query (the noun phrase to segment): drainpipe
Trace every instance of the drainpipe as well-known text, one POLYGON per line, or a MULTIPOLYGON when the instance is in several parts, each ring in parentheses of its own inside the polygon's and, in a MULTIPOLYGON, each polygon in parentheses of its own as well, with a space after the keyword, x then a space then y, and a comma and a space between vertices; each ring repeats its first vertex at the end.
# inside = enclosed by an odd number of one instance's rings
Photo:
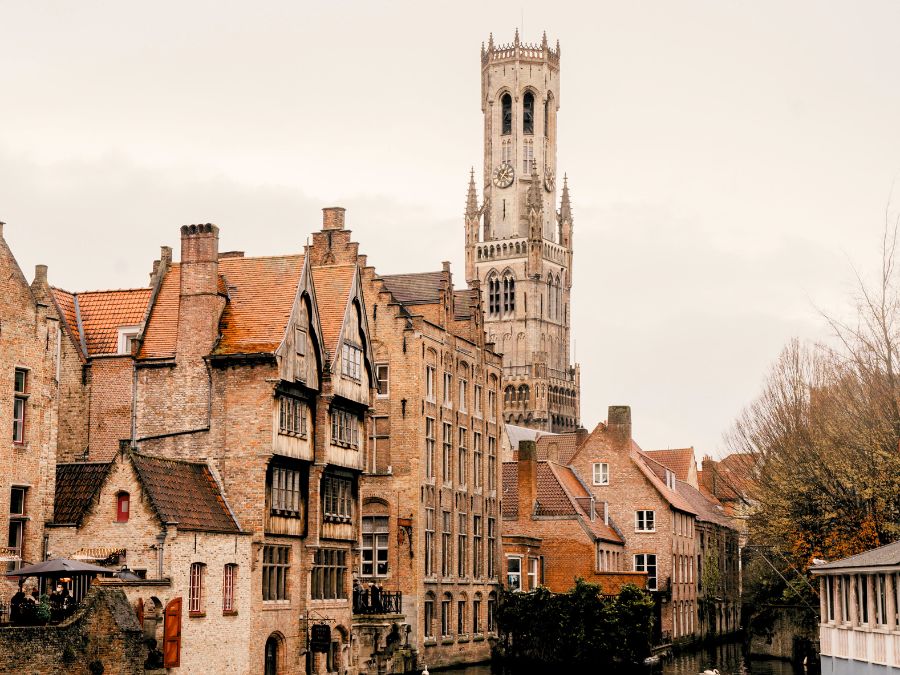
POLYGON ((164 559, 164 550, 167 534, 165 530, 156 536, 157 546, 157 577, 160 581, 163 579, 164 559))

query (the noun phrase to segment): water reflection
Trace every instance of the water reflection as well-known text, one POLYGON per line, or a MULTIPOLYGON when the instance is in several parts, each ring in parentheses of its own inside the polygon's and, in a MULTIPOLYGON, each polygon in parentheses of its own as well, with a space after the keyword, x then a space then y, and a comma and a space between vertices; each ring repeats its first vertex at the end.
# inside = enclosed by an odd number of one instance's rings
MULTIPOLYGON (((744 660, 740 644, 730 643, 707 649, 702 649, 670 658, 646 670, 647 675, 697 675, 707 669, 718 669, 721 675, 801 675, 804 671, 794 669, 790 663, 776 660, 744 660)), ((492 675, 489 665, 479 665, 439 672, 457 675, 492 675)))

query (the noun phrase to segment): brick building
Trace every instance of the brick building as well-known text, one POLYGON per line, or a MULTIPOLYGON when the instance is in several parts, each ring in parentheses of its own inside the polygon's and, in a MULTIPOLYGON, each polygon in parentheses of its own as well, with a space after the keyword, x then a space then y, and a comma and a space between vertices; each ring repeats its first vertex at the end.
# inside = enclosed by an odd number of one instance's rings
POLYGON ((419 663, 431 667, 486 660, 490 656, 488 638, 495 630, 493 619, 500 560, 500 440, 503 425, 499 407, 500 359, 486 342, 477 289, 455 290, 448 263, 440 271, 414 274, 380 275, 367 266, 362 275, 369 307, 378 391, 374 402, 363 490, 362 582, 378 581, 390 590, 401 592, 410 641, 418 653, 419 663))
POLYGON ((3 393, 0 397, 0 416, 7 427, 7 440, 0 442, 0 516, 4 539, 0 544, 0 590, 5 601, 14 593, 16 584, 6 579, 5 571, 44 560, 43 523, 52 512, 56 457, 62 344, 59 321, 46 290, 46 266, 37 266, 33 284, 28 283, 3 236, 3 223, 0 223, 0 370, 3 393))
POLYGON ((485 329, 503 358, 503 417, 506 422, 547 431, 569 431, 580 427, 580 370, 570 359, 570 293, 572 281, 573 221, 568 185, 564 184, 557 213, 557 118, 560 96, 560 49, 549 47, 545 33, 540 45, 521 44, 517 30, 512 44, 495 46, 492 36, 481 54, 481 100, 484 123, 483 205, 478 206, 474 173, 470 180, 465 217, 466 280, 481 289, 485 329))
POLYGON ((599 505, 573 469, 560 463, 558 457, 540 460, 534 441, 521 441, 518 446, 518 460, 503 464, 503 540, 505 583, 509 590, 531 591, 542 585, 554 592, 568 592, 579 577, 601 586, 604 593, 616 594, 626 582, 645 588, 647 573, 630 571, 626 564, 623 538, 613 529, 603 504, 599 505))

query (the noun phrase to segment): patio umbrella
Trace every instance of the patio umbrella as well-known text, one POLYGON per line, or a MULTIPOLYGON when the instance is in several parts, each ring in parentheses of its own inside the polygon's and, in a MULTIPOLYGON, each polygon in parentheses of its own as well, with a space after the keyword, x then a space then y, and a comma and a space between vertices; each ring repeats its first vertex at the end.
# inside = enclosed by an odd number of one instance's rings
POLYGON ((110 569, 71 559, 59 558, 38 563, 20 568, 5 575, 12 577, 59 577, 71 574, 107 574, 113 572, 110 569))

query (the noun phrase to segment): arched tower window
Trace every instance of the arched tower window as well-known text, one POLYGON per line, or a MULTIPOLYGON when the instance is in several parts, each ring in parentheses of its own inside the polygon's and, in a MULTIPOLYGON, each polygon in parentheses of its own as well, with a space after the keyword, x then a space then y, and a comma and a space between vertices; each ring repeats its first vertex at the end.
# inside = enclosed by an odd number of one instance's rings
POLYGON ((500 311, 500 280, 495 276, 491 276, 488 281, 488 309, 489 315, 496 316, 500 311))
POLYGON ((555 306, 556 318, 560 318, 560 308, 562 301, 562 287, 561 280, 558 275, 555 280, 556 290, 556 301, 555 306))
POLYGON ((502 130, 502 134, 505 135, 511 134, 512 124, 512 99, 510 94, 506 93, 501 98, 502 130))
POLYGON ((552 276, 549 276, 547 280, 547 287, 548 309, 548 318, 552 318, 554 314, 554 297, 552 283, 553 281, 552 276))
POLYGON ((530 92, 526 92, 523 98, 523 133, 530 135, 534 133, 534 95, 530 92))
POLYGON ((544 126, 544 137, 547 138, 549 137, 549 125, 550 103, 550 99, 549 97, 545 100, 544 107, 544 120, 543 118, 544 126))

